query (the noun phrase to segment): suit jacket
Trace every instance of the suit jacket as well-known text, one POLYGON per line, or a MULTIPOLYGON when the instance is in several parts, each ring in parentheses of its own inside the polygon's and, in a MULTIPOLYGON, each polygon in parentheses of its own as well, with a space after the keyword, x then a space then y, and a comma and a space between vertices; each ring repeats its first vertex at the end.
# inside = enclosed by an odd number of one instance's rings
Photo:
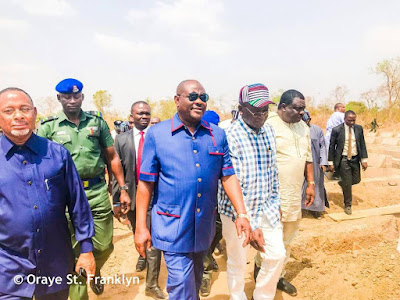
MULTIPOLYGON (((131 210, 135 210, 136 184, 136 156, 134 140, 133 133, 133 129, 128 131, 117 135, 115 139, 114 147, 117 153, 120 158, 122 167, 124 172, 125 182, 129 189, 128 193, 131 199, 131 210)), ((119 187, 114 177, 113 184, 113 203, 119 203, 120 192, 118 188, 119 187)))
MULTIPOLYGON (((337 126, 332 129, 329 148, 328 157, 328 161, 333 161, 335 169, 338 169, 341 160, 345 142, 345 123, 337 126)), ((368 157, 362 126, 355 124, 354 126, 354 130, 356 141, 358 155, 357 156, 358 161, 361 162, 361 160, 368 157)))

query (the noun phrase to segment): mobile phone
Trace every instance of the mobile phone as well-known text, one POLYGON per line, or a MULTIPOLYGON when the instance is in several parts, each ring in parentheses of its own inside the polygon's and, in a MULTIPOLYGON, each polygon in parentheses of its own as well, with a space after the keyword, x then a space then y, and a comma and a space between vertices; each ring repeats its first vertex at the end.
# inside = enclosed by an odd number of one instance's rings
POLYGON ((83 278, 87 279, 87 274, 85 269, 81 267, 80 269, 79 267, 79 271, 78 275, 79 277, 83 277, 83 278))

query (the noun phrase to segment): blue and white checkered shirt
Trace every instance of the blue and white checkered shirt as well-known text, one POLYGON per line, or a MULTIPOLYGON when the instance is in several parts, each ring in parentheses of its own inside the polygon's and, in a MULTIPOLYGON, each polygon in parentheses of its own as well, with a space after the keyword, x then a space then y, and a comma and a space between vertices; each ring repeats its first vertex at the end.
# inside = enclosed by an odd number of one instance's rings
MULTIPOLYGON (((257 133, 246 124, 240 116, 239 119, 226 130, 226 134, 229 146, 229 151, 232 163, 241 186, 245 206, 250 219, 250 223, 253 230, 257 229, 261 225, 256 223, 260 214, 265 214, 273 227, 280 221, 280 215, 279 210, 280 206, 279 185, 278 171, 276 157, 276 147, 274 130, 269 124, 265 124, 257 133)), ((219 212, 235 220, 236 214, 232 205, 220 183, 218 193, 218 202, 219 212)))

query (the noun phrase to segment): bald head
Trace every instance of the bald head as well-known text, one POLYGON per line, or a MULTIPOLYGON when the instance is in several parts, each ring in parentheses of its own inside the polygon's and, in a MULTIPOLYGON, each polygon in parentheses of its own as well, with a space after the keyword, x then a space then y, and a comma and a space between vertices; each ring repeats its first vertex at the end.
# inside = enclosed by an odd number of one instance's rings
POLYGON ((199 81, 190 79, 191 80, 185 80, 180 83, 177 87, 176 94, 179 95, 183 93, 187 90, 194 86, 199 86, 204 89, 204 88, 200 83, 199 81))
POLYGON ((31 97, 28 93, 21 89, 16 87, 9 87, 0 91, 0 102, 2 98, 6 98, 1 96, 3 96, 3 94, 6 94, 12 92, 22 93, 23 94, 28 98, 32 105, 33 107, 33 101, 31 97))

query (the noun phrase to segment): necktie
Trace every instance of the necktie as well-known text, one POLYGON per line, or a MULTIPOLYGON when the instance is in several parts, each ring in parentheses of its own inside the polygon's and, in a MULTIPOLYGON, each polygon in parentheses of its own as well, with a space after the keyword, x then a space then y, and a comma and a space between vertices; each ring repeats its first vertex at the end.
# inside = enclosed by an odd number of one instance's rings
POLYGON ((141 136, 139 141, 138 152, 136 166, 136 184, 138 183, 139 179, 140 169, 142 156, 144 141, 144 133, 142 130, 140 133, 141 136))
POLYGON ((351 160, 352 156, 352 129, 353 128, 349 127, 349 133, 348 146, 347 159, 350 160, 351 160))

